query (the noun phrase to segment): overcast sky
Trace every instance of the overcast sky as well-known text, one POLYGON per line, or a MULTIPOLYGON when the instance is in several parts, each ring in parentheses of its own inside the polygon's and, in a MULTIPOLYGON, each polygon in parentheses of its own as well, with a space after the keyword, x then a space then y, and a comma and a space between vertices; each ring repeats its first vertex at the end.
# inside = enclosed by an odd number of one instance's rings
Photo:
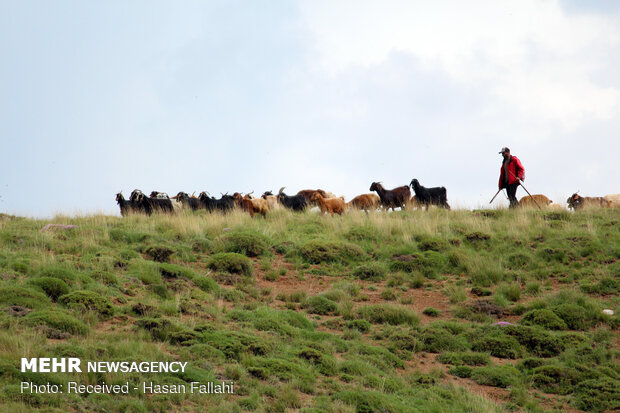
POLYGON ((451 205, 470 209, 486 205, 497 189, 501 147, 508 146, 526 167, 525 187, 532 193, 543 193, 562 204, 576 190, 587 196, 620 192, 620 1, 336 1, 58 1, 0 0, 0 212, 37 217, 81 213, 119 213, 114 197, 120 189, 126 195, 136 188, 169 192, 256 192, 287 187, 286 192, 319 187, 348 198, 367 192, 372 181, 382 181, 387 188, 407 184, 415 177, 425 186, 446 186, 451 205))

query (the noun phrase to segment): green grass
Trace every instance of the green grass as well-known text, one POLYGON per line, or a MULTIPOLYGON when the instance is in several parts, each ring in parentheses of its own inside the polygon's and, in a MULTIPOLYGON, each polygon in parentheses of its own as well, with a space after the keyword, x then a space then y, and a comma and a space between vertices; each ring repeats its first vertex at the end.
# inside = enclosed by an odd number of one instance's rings
POLYGON ((86 217, 55 217, 52 221, 0 217, 0 404, 8 411, 242 411, 363 412, 456 411, 483 412, 565 410, 570 407, 589 411, 618 410, 620 379, 618 356, 620 248, 620 216, 616 210, 555 213, 530 210, 454 211, 432 210, 388 213, 353 212, 337 217, 279 211, 257 220, 237 211, 229 214, 185 213, 176 216, 86 217), (65 382, 70 379, 82 383, 159 381, 167 383, 233 379, 237 394, 217 396, 191 395, 24 395, 19 392, 20 381, 65 382), (19 372, 19 358, 24 357, 79 357, 85 360, 187 361, 189 368, 184 374, 28 374, 19 372), (38 232, 50 222, 78 225, 72 232, 38 232), (456 376, 460 383, 478 383, 480 395, 451 384, 456 376), (493 387, 507 388, 500 402, 493 387), (516 325, 490 325, 506 318, 516 325), (613 309, 617 315, 604 315, 602 309, 613 309))

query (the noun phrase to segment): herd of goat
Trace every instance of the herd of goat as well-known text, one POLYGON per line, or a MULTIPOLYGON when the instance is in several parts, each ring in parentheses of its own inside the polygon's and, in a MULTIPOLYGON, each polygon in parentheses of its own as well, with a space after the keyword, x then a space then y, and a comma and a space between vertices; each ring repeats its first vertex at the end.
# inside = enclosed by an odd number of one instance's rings
MULTIPOLYGON (((421 185, 417 179, 413 179, 410 184, 389 190, 384 188, 380 182, 373 182, 369 190, 377 193, 360 194, 347 203, 343 198, 321 189, 300 191, 295 195, 290 196, 283 193, 284 187, 275 195, 270 191, 265 192, 260 198, 253 197, 252 193, 243 195, 237 192, 232 195, 224 194, 218 200, 206 192, 201 192, 198 197, 181 192, 172 197, 162 192, 153 191, 148 198, 142 191, 135 189, 127 201, 120 191, 116 196, 122 217, 132 213, 141 213, 149 215, 155 212, 173 213, 182 209, 226 212, 238 208, 248 212, 252 217, 257 214, 264 216, 270 211, 281 208, 302 211, 309 207, 318 207, 322 213, 343 214, 347 209, 374 210, 381 208, 388 210, 398 208, 402 209, 435 206, 450 209, 447 199, 447 191, 445 187, 437 187, 427 188, 421 185), (412 197, 410 185, 414 193, 412 197)), ((576 193, 567 199, 568 207, 577 210, 587 206, 610 207, 620 207, 620 194, 610 195, 603 197, 582 197, 576 193)), ((543 195, 538 194, 521 198, 519 205, 551 208, 562 208, 543 195)))

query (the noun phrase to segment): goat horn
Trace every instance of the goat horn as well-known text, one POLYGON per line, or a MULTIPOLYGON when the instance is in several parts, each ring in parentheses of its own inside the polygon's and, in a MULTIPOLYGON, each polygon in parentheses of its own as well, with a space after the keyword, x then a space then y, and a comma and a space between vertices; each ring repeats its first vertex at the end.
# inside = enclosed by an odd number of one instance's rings
POLYGON ((281 189, 280 187, 279 194, 281 194, 282 193, 285 188, 286 187, 282 187, 281 189))

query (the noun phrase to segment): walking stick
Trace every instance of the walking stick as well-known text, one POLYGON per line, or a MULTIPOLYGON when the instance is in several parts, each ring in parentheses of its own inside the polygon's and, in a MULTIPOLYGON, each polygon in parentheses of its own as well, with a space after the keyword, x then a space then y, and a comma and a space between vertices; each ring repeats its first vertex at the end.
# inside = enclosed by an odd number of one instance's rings
POLYGON ((534 203, 538 208, 540 210, 542 209, 537 203, 530 193, 529 192, 523 185, 521 180, 514 175, 509 169, 508 171, 512 176, 512 177, 516 179, 530 197, 534 203))
POLYGON ((500 188, 497 192, 493 197, 489 203, 490 205, 493 202, 496 197, 500 192, 503 188, 500 188))

